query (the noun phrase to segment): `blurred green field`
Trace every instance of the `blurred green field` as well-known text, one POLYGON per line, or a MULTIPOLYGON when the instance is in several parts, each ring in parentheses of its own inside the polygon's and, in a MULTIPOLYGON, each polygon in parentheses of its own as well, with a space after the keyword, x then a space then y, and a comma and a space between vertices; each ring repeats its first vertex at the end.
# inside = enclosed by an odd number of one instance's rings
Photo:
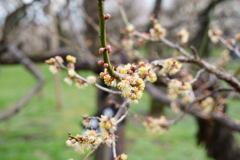
MULTIPOLYGON (((44 89, 37 95, 18 113, 12 117, 0 123, 0 160, 66 160, 72 158, 75 160, 83 159, 84 156, 80 155, 64 144, 67 139, 67 132, 69 131, 73 134, 81 133, 80 123, 82 114, 88 114, 90 115, 95 113, 95 96, 96 98, 95 88, 91 86, 85 89, 80 90, 74 87, 67 86, 64 82, 62 84, 64 107, 61 111, 56 109, 55 102, 53 76, 48 70, 46 65, 38 65, 46 81, 44 89)), ((126 134, 127 138, 126 142, 126 154, 128 154, 130 160, 184 160, 209 160, 205 155, 204 147, 196 145, 195 134, 197 130, 194 118, 190 116, 185 117, 182 122, 170 128, 169 132, 161 136, 149 133, 143 128, 141 123, 137 122, 132 116, 129 116, 127 124, 126 134)), ((27 93, 29 89, 35 85, 35 79, 20 65, 0 66, 0 112, 14 105, 23 95, 27 93)), ((149 111, 149 98, 146 92, 140 103, 131 107, 131 115, 136 113, 143 117, 149 111)), ((231 100, 232 107, 230 111, 234 118, 240 118, 239 113, 240 109, 237 105, 238 101, 231 100)), ((169 119, 177 116, 166 109, 166 114, 169 119)), ((92 72, 81 72, 82 76, 90 75, 92 72)), ((67 73, 61 73, 62 77, 67 73)))

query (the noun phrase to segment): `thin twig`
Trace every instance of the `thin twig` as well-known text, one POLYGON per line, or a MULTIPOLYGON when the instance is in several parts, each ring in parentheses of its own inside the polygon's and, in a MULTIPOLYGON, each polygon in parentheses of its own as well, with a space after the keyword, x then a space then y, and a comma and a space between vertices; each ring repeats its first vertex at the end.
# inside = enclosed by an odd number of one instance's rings
POLYGON ((88 83, 89 84, 91 84, 95 86, 100 89, 109 93, 116 94, 120 94, 121 96, 122 92, 120 91, 115 91, 104 87, 96 83, 90 83, 89 81, 78 74, 76 74, 75 77, 80 79, 88 83))
POLYGON ((218 88, 208 94, 205 95, 199 98, 197 98, 193 101, 195 102, 193 103, 201 101, 207 98, 208 97, 213 95, 214 93, 222 91, 235 91, 235 89, 231 87, 220 87, 222 88, 218 88))
POLYGON ((125 99, 125 100, 122 104, 118 110, 117 115, 116 113, 115 118, 116 120, 119 119, 123 112, 125 108, 128 104, 128 99, 125 99))
MULTIPOLYGON (((120 94, 121 96, 122 92, 120 91, 115 91, 104 87, 96 83, 92 83, 90 82, 86 79, 78 74, 76 74, 75 77, 76 78, 80 79, 89 84, 91 84, 95 86, 100 89, 109 93, 116 94, 120 94)), ((56 58, 56 61, 58 64, 60 68, 68 70, 66 69, 68 68, 61 63, 59 63, 59 62, 56 58)))
MULTIPOLYGON (((182 113, 176 118, 170 121, 167 121, 169 122, 165 125, 163 126, 170 126, 175 124, 184 118, 187 113, 188 113, 190 109, 193 105, 195 103, 190 103, 192 104, 188 104, 186 108, 186 110, 185 108, 183 112, 182 110, 182 113)), ((192 89, 191 88, 190 93, 191 98, 195 100, 196 98, 194 93, 192 89)))
POLYGON ((98 148, 101 144, 101 143, 97 145, 93 147, 93 148, 83 160, 89 160, 90 157, 93 156, 93 155, 98 148))
POLYGON ((70 139, 75 139, 77 142, 82 140, 75 137, 69 132, 68 133, 68 137, 72 138, 70 139))
MULTIPOLYGON (((82 6, 83 5, 79 5, 79 6, 81 9, 83 14, 83 18, 85 18, 92 27, 99 33, 100 33, 100 29, 96 22, 90 18, 92 17, 90 17, 82 6)), ((110 37, 107 35, 107 42, 108 42, 114 46, 118 48, 121 48, 121 44, 114 39, 110 37)))
POLYGON ((202 73, 206 70, 204 69, 202 69, 198 71, 195 77, 195 78, 188 82, 185 82, 191 84, 192 84, 196 82, 199 78, 201 74, 202 73))
MULTIPOLYGON (((99 18, 100 34, 101 47, 104 48, 107 46, 106 35, 106 23, 104 9, 104 1, 98 0, 98 8, 99 18)), ((107 63, 108 65, 107 69, 109 74, 109 75, 114 76, 115 74, 115 73, 112 67, 108 53, 109 52, 105 49, 102 54, 103 60, 104 58, 104 63, 107 63)))
POLYGON ((205 70, 213 74, 220 79, 224 80, 226 82, 236 89, 236 91, 240 92, 240 81, 235 77, 234 77, 230 74, 223 71, 219 70, 213 65, 201 59, 198 60, 193 58, 179 57, 175 57, 173 58, 181 62, 184 62, 196 64, 200 67, 207 69, 205 70))
POLYGON ((31 60, 22 52, 17 48, 19 42, 16 41, 11 43, 7 46, 8 48, 8 50, 11 54, 14 57, 31 73, 37 81, 38 82, 36 86, 31 89, 20 101, 11 108, 10 109, 0 113, 0 121, 8 118, 20 111, 33 97, 33 96, 41 90, 44 85, 44 80, 41 74, 37 68, 31 60))
POLYGON ((199 59, 198 51, 197 50, 194 46, 190 46, 190 48, 192 51, 194 55, 194 57, 195 59, 199 59))
POLYGON ((177 44, 175 44, 168 40, 162 36, 159 36, 159 39, 156 39, 141 33, 137 31, 134 31, 134 34, 137 36, 149 41, 158 42, 163 42, 163 43, 171 48, 175 49, 177 50, 185 56, 185 57, 190 58, 194 58, 194 56, 193 56, 187 52, 187 51, 177 44))
MULTIPOLYGON (((113 157, 116 158, 117 157, 116 150, 116 142, 114 140, 112 143, 113 155, 113 157)), ((115 135, 114 134, 114 136, 115 136, 115 135)))
POLYGON ((129 23, 128 19, 126 15, 126 13, 122 4, 122 2, 118 1, 118 5, 121 16, 126 26, 130 24, 129 23))
POLYGON ((56 36, 59 40, 66 44, 70 46, 74 49, 80 53, 82 53, 86 55, 96 61, 96 62, 99 61, 99 58, 88 52, 82 49, 77 45, 71 41, 63 37, 49 28, 49 27, 42 24, 43 28, 44 27, 49 31, 50 31, 52 35, 56 36))
POLYGON ((117 120, 117 124, 118 124, 125 119, 129 112, 129 106, 127 106, 127 109, 123 115, 117 120))
POLYGON ((229 44, 223 37, 219 36, 219 38, 220 42, 224 45, 230 50, 234 52, 238 57, 240 57, 240 53, 239 48, 238 46, 235 47, 229 44))

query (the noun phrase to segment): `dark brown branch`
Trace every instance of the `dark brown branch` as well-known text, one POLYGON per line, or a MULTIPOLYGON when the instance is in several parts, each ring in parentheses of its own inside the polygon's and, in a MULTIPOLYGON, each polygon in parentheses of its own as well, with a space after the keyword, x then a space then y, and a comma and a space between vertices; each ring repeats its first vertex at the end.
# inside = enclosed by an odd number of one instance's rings
MULTIPOLYGON (((42 52, 43 53, 35 55, 33 54, 28 56, 29 59, 34 62, 41 63, 45 62, 45 60, 49 59, 56 56, 60 56, 64 59, 65 59, 67 55, 71 55, 77 58, 77 61, 75 67, 76 70, 82 69, 83 70, 91 70, 97 73, 101 71, 101 67, 99 67, 95 61, 91 58, 82 54, 77 54, 72 48, 68 47, 64 47, 62 48, 61 48, 54 50, 42 52)), ((12 56, 11 55, 7 53, 8 55, 7 54, 4 58, 2 54, 0 57, 0 64, 5 64, 3 65, 12 64, 18 64, 19 62, 17 58, 12 56)))
POLYGON ((10 109, 0 114, 0 121, 8 118, 15 114, 23 108, 30 100, 35 94, 41 90, 44 84, 44 80, 40 73, 31 60, 26 56, 19 50, 18 51, 17 45, 18 43, 16 42, 12 42, 8 47, 9 52, 17 59, 18 59, 19 63, 20 63, 25 66, 26 69, 30 71, 33 76, 35 77, 38 82, 38 84, 25 95, 17 104, 10 109))
POLYGON ((226 46, 229 50, 234 52, 238 57, 240 57, 240 53, 239 48, 240 47, 236 46, 235 47, 229 44, 228 43, 224 38, 220 36, 219 39, 222 44, 226 46))
MULTIPOLYGON (((186 106, 188 105, 185 105, 179 102, 175 102, 178 103, 180 106, 181 110, 183 110, 183 112, 185 112, 200 118, 205 119, 212 119, 217 121, 229 128, 235 131, 240 132, 240 125, 234 122, 224 114, 220 114, 214 113, 213 112, 212 117, 205 115, 202 114, 200 109, 195 105, 194 104, 195 102, 205 98, 207 97, 202 97, 198 99, 196 99, 192 104, 188 104, 191 106, 189 107, 186 106)), ((164 103, 164 104, 169 106, 171 102, 172 101, 168 100, 167 95, 162 91, 157 89, 153 84, 149 83, 147 84, 146 85, 146 89, 147 91, 154 99, 164 103)), ((186 113, 182 113, 180 116, 175 119, 171 121, 169 121, 169 126, 171 123, 171 125, 176 123, 182 119, 186 113)), ((214 93, 221 91, 234 91, 234 89, 229 87, 224 87, 222 88, 216 89, 214 93)), ((206 96, 210 96, 210 93, 209 95, 206 96)))
POLYGON ((203 60, 199 60, 192 58, 180 57, 176 57, 175 59, 181 62, 185 62, 197 64, 199 67, 204 68, 209 72, 215 75, 220 79, 224 80, 225 81, 233 87, 240 93, 240 83, 238 79, 227 73, 223 71, 219 70, 213 65, 212 65, 209 63, 203 60))
POLYGON ((128 104, 128 100, 126 98, 120 107, 117 113, 114 118, 117 120, 119 119, 122 114, 123 114, 124 110, 128 104))

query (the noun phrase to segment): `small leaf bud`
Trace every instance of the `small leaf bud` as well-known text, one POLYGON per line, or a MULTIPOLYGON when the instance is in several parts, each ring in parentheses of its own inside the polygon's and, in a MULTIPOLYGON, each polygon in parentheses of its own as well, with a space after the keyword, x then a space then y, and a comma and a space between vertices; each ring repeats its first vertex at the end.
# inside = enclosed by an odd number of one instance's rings
POLYGON ((102 54, 103 53, 105 49, 104 48, 100 48, 99 50, 99 54, 102 54))
POLYGON ((109 54, 112 50, 110 44, 109 46, 108 44, 105 48, 108 52, 109 54))
POLYGON ((103 65, 105 63, 102 61, 98 61, 98 65, 103 65))
POLYGON ((106 14, 105 16, 105 20, 112 18, 111 17, 111 15, 110 14, 106 14))
POLYGON ((103 67, 104 65, 104 68, 108 68, 108 63, 104 63, 103 67))

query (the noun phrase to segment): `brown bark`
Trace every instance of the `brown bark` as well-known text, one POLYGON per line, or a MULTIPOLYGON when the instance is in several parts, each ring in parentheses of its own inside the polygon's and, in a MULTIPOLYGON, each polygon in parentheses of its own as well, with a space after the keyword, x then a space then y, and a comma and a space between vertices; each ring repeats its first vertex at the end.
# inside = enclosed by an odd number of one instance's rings
MULTIPOLYGON (((87 20, 86 21, 85 25, 86 23, 85 36, 85 40, 89 42, 87 43, 90 51, 93 53, 97 54, 98 50, 100 47, 100 40, 98 36, 98 32, 94 29, 90 23, 89 24, 87 20)), ((97 25, 98 23, 98 10, 97 3, 94 3, 95 1, 94 2, 89 0, 84 0, 83 5, 83 7, 88 15, 90 16, 92 21, 94 21, 97 25)))
POLYGON ((35 77, 38 82, 38 84, 29 91, 18 103, 8 110, 5 111, 0 114, 0 121, 8 118, 20 111, 31 99, 35 94, 41 90, 44 84, 44 80, 42 76, 32 61, 17 48, 18 43, 16 42, 12 42, 14 43, 9 44, 8 49, 12 56, 16 58, 18 61, 20 63, 35 77))
POLYGON ((212 120, 207 120, 197 118, 198 126, 198 131, 197 136, 198 140, 198 144, 204 144, 205 147, 207 151, 207 155, 210 157, 214 158, 216 160, 239 160, 240 154, 240 149, 237 145, 233 135, 233 131, 220 123, 220 122, 212 120))

